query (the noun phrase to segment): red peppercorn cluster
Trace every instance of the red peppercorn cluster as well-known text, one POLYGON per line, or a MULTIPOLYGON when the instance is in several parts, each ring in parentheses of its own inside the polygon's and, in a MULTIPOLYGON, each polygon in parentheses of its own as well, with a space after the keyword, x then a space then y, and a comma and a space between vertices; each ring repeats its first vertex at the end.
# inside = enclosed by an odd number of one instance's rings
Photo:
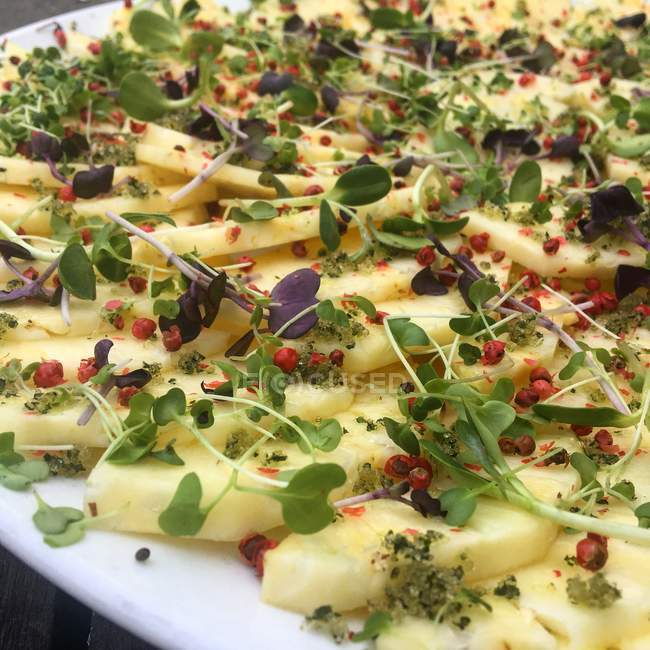
POLYGON ((483 344, 483 354, 481 358, 481 363, 484 365, 495 365, 501 362, 501 361, 505 355, 505 343, 502 341, 496 340, 492 340, 483 344))
POLYGON ((608 556, 608 541, 606 537, 593 533, 588 533, 586 538, 579 541, 576 546, 576 560, 578 565, 587 570, 595 572, 603 568, 607 562, 608 556))
POLYGON ((260 534, 251 534, 241 540, 238 546, 239 551, 242 557, 250 566, 254 567, 258 576, 263 576, 264 570, 264 556, 266 552, 278 546, 278 542, 260 534))
POLYGON ((514 400, 517 405, 523 408, 527 408, 535 404, 541 399, 547 399, 558 390, 553 386, 553 380, 551 375, 547 369, 543 367, 539 367, 532 370, 529 376, 530 383, 528 387, 520 389, 515 395, 514 400))
POLYGON ((384 466, 384 473, 392 478, 407 481, 412 489, 427 489, 431 482, 433 474, 432 466, 427 460, 419 456, 410 456, 402 454, 397 454, 388 458, 384 466))
POLYGON ((33 376, 33 380, 35 385, 40 388, 52 388, 65 382, 64 375, 63 366, 61 362, 54 360, 48 360, 40 363, 33 376))

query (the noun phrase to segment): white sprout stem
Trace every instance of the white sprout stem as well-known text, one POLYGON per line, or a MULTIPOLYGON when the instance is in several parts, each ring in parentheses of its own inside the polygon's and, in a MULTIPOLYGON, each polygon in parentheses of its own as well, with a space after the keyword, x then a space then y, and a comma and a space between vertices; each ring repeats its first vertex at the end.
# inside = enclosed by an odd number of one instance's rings
POLYGON ((221 168, 227 163, 234 153, 237 146, 237 138, 233 137, 232 141, 226 150, 218 156, 200 173, 184 186, 169 196, 168 199, 171 203, 176 203, 189 194, 204 183, 221 168))
POLYGON ((230 458, 215 448, 199 429, 193 423, 189 425, 185 425, 206 449, 211 454, 220 461, 227 465, 232 469, 247 476, 253 480, 273 487, 284 488, 288 483, 276 480, 258 473, 245 467, 236 461, 230 458))
POLYGON ((63 444, 61 445, 16 445, 16 450, 25 451, 42 451, 46 452, 51 451, 69 451, 75 449, 75 446, 70 444, 63 444))
POLYGON ((62 291, 60 305, 62 318, 66 326, 70 327, 72 323, 71 321, 70 306, 70 295, 68 291, 64 288, 62 291))
POLYGON ((421 201, 424 185, 431 175, 434 174, 437 169, 434 164, 428 164, 418 178, 413 188, 412 195, 412 201, 414 208, 414 213, 422 209, 421 201))
POLYGON ((502 295, 496 303, 487 305, 486 306, 493 310, 495 310, 510 298, 522 285, 527 279, 525 276, 518 281, 506 292, 502 295))
POLYGON ((646 394, 645 394, 641 411, 640 419, 635 429, 634 435, 630 446, 623 457, 622 457, 614 464, 609 467, 606 471, 614 476, 618 477, 625 466, 635 455, 642 441, 644 430, 646 426, 645 422, 650 405, 650 379, 650 375, 646 375, 645 384, 646 394))
POLYGON ((560 293, 554 290, 549 286, 543 283, 542 282, 542 287, 547 291, 556 297, 569 307, 573 308, 573 310, 580 314, 594 326, 608 336, 616 340, 621 340, 620 337, 601 325, 582 310, 579 306, 574 304, 566 297, 560 293))
POLYGON ((58 253, 44 251, 28 244, 9 226, 0 220, 0 233, 8 240, 20 245, 29 251, 34 258, 37 259, 50 262, 58 259, 59 255, 58 253))
POLYGON ((243 140, 247 140, 249 136, 238 128, 234 122, 232 123, 218 113, 213 109, 202 102, 198 105, 205 112, 216 120, 227 130, 243 140))
POLYGON ((282 335, 291 325, 298 321, 306 315, 316 310, 320 303, 317 303, 304 309, 283 324, 274 334, 274 335, 278 337, 282 335))
POLYGON ((449 363, 449 367, 445 369, 444 379, 453 378, 453 362, 456 352, 458 346, 460 341, 460 334, 456 333, 453 341, 451 345, 451 350, 450 350, 448 359, 449 363))
POLYGON ((397 343, 390 330, 389 323, 390 319, 393 318, 403 317, 402 315, 388 316, 384 317, 383 324, 385 332, 391 346, 418 389, 422 393, 427 392, 424 386, 410 364, 408 362, 405 356, 397 343))
POLYGON ((171 263, 178 268, 181 272, 192 280, 200 282, 201 274, 195 269, 184 261, 171 249, 151 235, 117 214, 109 210, 105 212, 108 218, 119 225, 132 234, 144 240, 157 250, 171 263))
POLYGON ((43 207, 49 203, 53 200, 53 195, 48 195, 31 207, 20 216, 11 224, 11 228, 15 230, 22 226, 23 223, 35 212, 43 207))
POLYGON ((303 431, 292 421, 273 409, 260 402, 243 398, 209 394, 204 397, 216 401, 224 401, 234 403, 245 404, 260 409, 273 416, 294 430, 303 440, 307 446, 313 459, 314 453, 314 448, 312 443, 303 431))
POLYGON ((545 404, 554 401, 568 392, 572 391, 574 389, 584 385, 598 381, 599 378, 596 376, 592 376, 588 378, 572 384, 563 388, 559 391, 550 396, 545 400, 540 403, 545 404))

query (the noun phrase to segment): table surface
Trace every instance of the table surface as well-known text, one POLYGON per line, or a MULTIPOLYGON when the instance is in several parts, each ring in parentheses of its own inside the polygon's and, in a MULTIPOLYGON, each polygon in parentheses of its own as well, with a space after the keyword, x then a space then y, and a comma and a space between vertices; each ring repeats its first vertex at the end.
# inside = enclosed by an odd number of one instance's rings
MULTIPOLYGON (((138 650, 155 650, 152 646, 138 639, 76 601, 50 583, 0 546, 0 650, 138 650)), ((83 2, 76 0, 0 0, 0 30, 5 31, 54 15, 95 4, 101 4, 98 0, 83 2)))

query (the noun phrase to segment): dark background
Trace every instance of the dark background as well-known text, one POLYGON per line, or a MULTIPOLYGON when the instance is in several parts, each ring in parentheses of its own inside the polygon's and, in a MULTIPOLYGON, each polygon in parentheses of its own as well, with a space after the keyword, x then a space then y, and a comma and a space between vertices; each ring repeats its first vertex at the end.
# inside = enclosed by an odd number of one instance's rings
MULTIPOLYGON (((0 546, 0 650, 107 650, 155 650, 153 647, 139 640, 88 609, 59 590, 0 546)), ((0 0, 0 33, 64 12, 102 3, 96 0, 81 3, 77 0, 0 0)))

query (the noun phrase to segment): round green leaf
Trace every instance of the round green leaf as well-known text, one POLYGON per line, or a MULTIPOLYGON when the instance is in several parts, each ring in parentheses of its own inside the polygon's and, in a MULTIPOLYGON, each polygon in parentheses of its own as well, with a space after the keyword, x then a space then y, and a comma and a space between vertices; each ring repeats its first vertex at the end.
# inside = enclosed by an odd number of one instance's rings
POLYGON ((136 43, 148 49, 156 51, 162 51, 179 48, 182 44, 182 40, 180 32, 177 26, 174 22, 158 13, 148 10, 139 10, 134 13, 129 26, 129 30, 136 43))
POLYGON ((334 187, 328 193, 328 198, 336 202, 351 206, 359 206, 373 203, 381 199, 389 193, 392 187, 391 177, 386 169, 378 165, 362 165, 351 169, 339 177, 334 187))
POLYGON ((96 279, 91 262, 83 246, 77 243, 73 243, 66 247, 61 256, 58 269, 58 274, 62 285, 71 295, 84 300, 95 300, 96 296, 96 279))
POLYGON ((512 179, 509 192, 509 202, 526 202, 531 203, 535 202, 540 193, 542 185, 542 176, 541 169, 538 163, 532 160, 526 160, 519 165, 512 179))
POLYGON ((153 406, 153 418, 157 424, 163 426, 183 416, 186 410, 186 400, 184 392, 179 388, 171 388, 165 395, 157 398, 153 406))
POLYGON ((285 90, 283 94, 285 100, 291 101, 293 105, 289 111, 298 116, 309 116, 314 114, 318 106, 318 99, 315 93, 306 87, 295 84, 285 90))
POLYGON ((319 233, 321 239, 329 251, 334 251, 338 249, 341 239, 337 221, 329 203, 325 199, 320 203, 319 218, 319 233))
POLYGON ((136 119, 146 121, 152 121, 161 117, 173 106, 170 101, 152 79, 142 72, 131 72, 124 77, 120 86, 119 95, 119 103, 130 116, 136 119))

